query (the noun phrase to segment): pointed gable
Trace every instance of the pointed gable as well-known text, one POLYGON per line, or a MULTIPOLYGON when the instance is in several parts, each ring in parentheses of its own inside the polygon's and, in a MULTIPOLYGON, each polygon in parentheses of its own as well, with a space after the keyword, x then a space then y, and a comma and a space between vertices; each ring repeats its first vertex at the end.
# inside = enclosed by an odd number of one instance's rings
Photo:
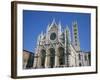
POLYGON ((50 26, 49 24, 48 32, 49 30, 53 30, 57 29, 58 31, 58 26, 55 20, 54 18, 52 22, 50 26))

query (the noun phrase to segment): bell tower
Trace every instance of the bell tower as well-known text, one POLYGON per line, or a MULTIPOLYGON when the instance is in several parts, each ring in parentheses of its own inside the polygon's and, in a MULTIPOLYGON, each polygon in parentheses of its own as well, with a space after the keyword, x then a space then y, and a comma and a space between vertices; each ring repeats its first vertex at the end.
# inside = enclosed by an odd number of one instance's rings
POLYGON ((79 36, 78 29, 78 25, 76 21, 72 23, 72 28, 73 40, 73 44, 76 50, 76 51, 80 51, 80 47, 79 36))

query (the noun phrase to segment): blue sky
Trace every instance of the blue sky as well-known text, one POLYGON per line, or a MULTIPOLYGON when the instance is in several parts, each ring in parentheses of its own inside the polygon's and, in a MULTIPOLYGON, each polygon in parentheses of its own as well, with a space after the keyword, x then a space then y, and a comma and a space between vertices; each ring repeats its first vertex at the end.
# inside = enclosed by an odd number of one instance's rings
POLYGON ((60 20, 62 27, 66 28, 66 26, 67 24, 72 34, 72 23, 73 21, 77 21, 78 25, 78 29, 80 42, 80 46, 82 51, 88 51, 92 50, 90 48, 90 28, 91 24, 90 26, 91 15, 88 13, 78 13, 62 12, 58 12, 42 11, 35 11, 27 10, 23 10, 23 42, 24 46, 23 44, 23 49, 27 50, 31 52, 34 52, 34 48, 36 47, 37 39, 38 35, 43 31, 44 32, 46 32, 47 26, 48 24, 52 23, 53 19, 55 18, 56 23, 59 23, 60 20))

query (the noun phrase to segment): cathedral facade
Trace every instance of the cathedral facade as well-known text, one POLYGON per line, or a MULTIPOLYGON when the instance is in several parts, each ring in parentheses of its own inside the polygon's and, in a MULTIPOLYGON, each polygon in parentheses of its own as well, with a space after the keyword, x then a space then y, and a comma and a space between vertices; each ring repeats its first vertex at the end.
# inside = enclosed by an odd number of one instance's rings
POLYGON ((38 36, 36 49, 35 50, 34 59, 33 68, 48 68, 65 67, 70 67, 85 66, 89 66, 91 65, 90 60, 91 59, 90 52, 85 52, 80 49, 80 43, 79 39, 78 26, 77 22, 73 22, 72 25, 72 37, 71 39, 71 34, 69 29, 67 25, 66 28, 62 28, 61 23, 58 23, 58 25, 54 19, 51 24, 48 25, 45 33, 41 32, 42 33, 38 36))

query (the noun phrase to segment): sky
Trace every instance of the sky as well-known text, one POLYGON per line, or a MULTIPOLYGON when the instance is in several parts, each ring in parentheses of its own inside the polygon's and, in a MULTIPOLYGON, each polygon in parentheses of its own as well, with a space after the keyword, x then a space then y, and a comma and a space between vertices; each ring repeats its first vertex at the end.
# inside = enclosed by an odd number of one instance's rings
POLYGON ((91 31, 90 33, 91 28, 90 30, 91 24, 90 26, 91 22, 90 24, 91 16, 91 14, 87 13, 81 13, 65 12, 59 12, 43 11, 39 11, 27 10, 23 10, 23 49, 34 53, 35 51, 36 46, 37 42, 37 38, 39 34, 43 31, 45 34, 48 24, 51 24, 54 18, 57 24, 60 22, 61 22, 61 26, 64 28, 66 28, 67 24, 69 28, 71 33, 72 33, 72 22, 77 21, 78 25, 79 38, 80 42, 80 47, 82 51, 90 51, 91 49, 90 45, 91 47, 90 35, 91 31))

